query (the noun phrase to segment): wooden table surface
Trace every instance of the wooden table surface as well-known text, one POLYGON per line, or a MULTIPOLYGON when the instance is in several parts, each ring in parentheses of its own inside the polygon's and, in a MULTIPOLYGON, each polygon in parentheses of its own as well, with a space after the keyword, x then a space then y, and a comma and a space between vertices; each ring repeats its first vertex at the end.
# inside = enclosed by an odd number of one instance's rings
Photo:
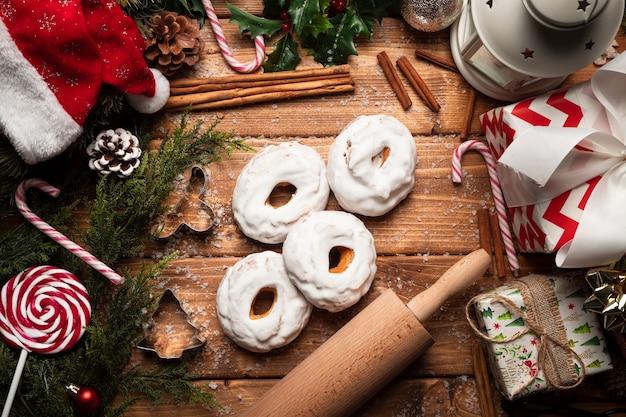
MULTIPOLYGON (((214 394, 223 408, 209 410, 199 406, 135 404, 128 416, 237 416, 384 290, 391 289, 406 301, 429 286, 460 257, 480 247, 476 211, 494 206, 484 159, 473 151, 463 157, 464 183, 455 186, 451 179, 451 155, 461 141, 459 135, 470 87, 459 74, 417 59, 414 52, 417 48, 451 59, 448 31, 421 34, 397 18, 385 18, 375 29, 371 39, 357 39, 358 56, 350 57, 349 64, 356 88, 350 93, 190 113, 189 120, 220 121, 218 129, 246 138, 248 144, 259 150, 269 144, 297 141, 317 149, 324 159, 336 135, 358 115, 389 114, 403 122, 414 136, 419 161, 415 173, 415 187, 410 196, 386 216, 362 219, 375 238, 378 271, 370 291, 358 304, 339 314, 315 309, 308 325, 297 339, 288 346, 265 354, 251 353, 235 345, 222 332, 215 313, 216 290, 227 268, 248 254, 265 250, 280 251, 280 245, 264 245, 243 236, 233 221, 230 200, 237 176, 254 153, 238 151, 230 157, 203 167, 206 178, 205 198, 214 213, 213 226, 205 233, 180 232, 149 247, 144 256, 158 257, 176 250, 180 253, 162 277, 158 288, 171 291, 176 298, 163 297, 155 328, 145 343, 164 352, 177 352, 198 377, 197 383, 214 394), (414 106, 403 110, 378 65, 376 55, 385 49, 393 61, 405 55, 425 80, 442 107, 438 113, 433 113, 407 85, 414 106), (199 341, 204 341, 201 347, 188 349, 199 341)), ((471 349, 478 339, 467 324, 464 311, 466 302, 474 295, 503 284, 514 277, 509 271, 503 279, 486 274, 473 286, 447 302, 425 326, 436 342, 423 356, 359 410, 353 416, 481 416, 476 390, 471 349)), ((199 65, 190 76, 209 77, 233 73, 224 62, 210 28, 202 28, 205 45, 199 65)), ((227 38, 240 61, 252 60, 254 52, 251 41, 242 37, 234 24, 229 24, 225 3, 215 2, 227 38)), ((521 254, 521 274, 555 271, 551 255, 521 254)), ((587 406, 603 396, 601 387, 591 380, 568 395, 587 406)), ((478 94, 470 135, 482 140, 478 115, 501 103, 478 94)), ((180 119, 181 113, 164 113, 153 131, 157 141, 180 119)), ((154 351, 137 349, 133 363, 143 366, 165 363, 154 351)), ((596 68, 592 65, 566 79, 567 86, 587 80, 596 68)), ((252 13, 261 14, 261 1, 241 0, 234 3, 252 13)), ((304 58, 298 69, 319 66, 302 52, 304 58)), ((505 415, 498 392, 493 393, 498 415, 505 415)), ((332 195, 328 209, 341 209, 332 195)), ((132 267, 139 265, 140 259, 127 262, 132 267)))

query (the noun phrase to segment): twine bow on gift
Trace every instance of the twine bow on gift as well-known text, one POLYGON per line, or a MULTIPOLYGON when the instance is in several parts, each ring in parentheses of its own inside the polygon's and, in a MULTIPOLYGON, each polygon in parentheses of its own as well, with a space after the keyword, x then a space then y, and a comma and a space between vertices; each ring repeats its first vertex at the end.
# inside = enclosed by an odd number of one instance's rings
MULTIPOLYGON (((570 347, 559 309, 553 285, 547 277, 536 275, 529 276, 513 281, 510 286, 519 290, 522 295, 525 309, 517 305, 507 297, 492 293, 483 293, 472 298, 466 306, 466 316, 469 323, 478 336, 491 343, 502 344, 508 343, 520 338, 524 335, 531 333, 537 337, 537 362, 539 370, 542 371, 549 386, 558 389, 568 389, 576 387, 582 383, 585 377, 585 368, 581 357, 570 347), (470 313, 470 308, 479 300, 488 300, 492 304, 499 303, 524 320, 525 328, 511 336, 504 338, 494 338, 483 332, 478 326, 470 313), (575 363, 579 364, 580 374, 576 371, 575 363)), ((512 393, 513 398, 532 384, 539 374, 526 381, 512 393)))
MULTIPOLYGON (((587 185, 589 191, 578 208, 582 213, 575 232, 558 251, 555 259, 557 266, 567 268, 587 267, 608 264, 617 260, 626 252, 626 100, 620 87, 626 84, 626 55, 622 54, 613 61, 595 72, 590 83, 590 89, 583 91, 582 95, 591 94, 604 108, 604 112, 594 116, 581 114, 582 119, 595 117, 595 120, 585 120, 585 126, 602 126, 603 131, 590 128, 533 126, 521 132, 517 138, 510 143, 498 161, 497 169, 506 203, 509 208, 535 205, 552 200, 582 185, 587 185)), ((572 102, 564 98, 557 108, 572 107, 572 102)), ((562 218, 555 221, 555 227, 571 219, 559 213, 562 218)))

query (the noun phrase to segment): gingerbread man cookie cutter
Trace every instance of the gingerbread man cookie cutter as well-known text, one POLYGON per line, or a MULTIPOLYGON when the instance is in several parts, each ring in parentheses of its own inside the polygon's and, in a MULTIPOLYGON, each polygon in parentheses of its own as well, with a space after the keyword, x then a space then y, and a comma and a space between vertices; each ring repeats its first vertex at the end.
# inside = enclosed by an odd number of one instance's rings
POLYGON ((155 352, 162 359, 180 359, 185 351, 202 346, 205 342, 199 337, 197 328, 190 322, 187 312, 184 310, 180 302, 171 289, 166 289, 159 300, 156 308, 153 312, 149 319, 144 338, 136 345, 138 349, 155 352))
POLYGON ((185 229, 200 233, 205 232, 213 226, 214 212, 205 200, 206 184, 206 176, 203 169, 198 166, 193 166, 190 171, 186 186, 182 189, 178 188, 165 203, 172 208, 166 213, 158 218, 156 225, 153 229, 153 233, 160 239, 166 239, 178 232, 185 229))

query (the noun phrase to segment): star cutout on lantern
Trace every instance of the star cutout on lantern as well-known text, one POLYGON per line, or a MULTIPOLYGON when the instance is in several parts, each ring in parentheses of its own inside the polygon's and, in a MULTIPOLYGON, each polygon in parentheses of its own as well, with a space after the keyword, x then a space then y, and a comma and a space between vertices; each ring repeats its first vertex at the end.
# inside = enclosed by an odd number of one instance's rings
POLYGON ((486 3, 489 7, 490 8, 494 7, 493 6, 493 0, 488 0, 486 3))
POLYGON ((595 43, 593 40, 589 40, 585 45, 585 50, 591 50, 593 47, 595 43))
POLYGON ((533 56, 535 52, 534 50, 530 50, 529 48, 525 48, 525 50, 521 52, 524 57, 524 59, 532 58, 535 56, 533 56))
POLYGON ((584 0, 579 0, 578 2, 578 6, 577 10, 582 10, 583 12, 587 10, 586 9, 590 4, 588 1, 584 0))
POLYGON ((604 329, 611 331, 616 330, 622 332, 626 332, 626 276, 623 271, 611 270, 595 270, 589 272, 585 278, 587 282, 593 290, 593 294, 586 299, 585 303, 585 307, 590 311, 604 315, 604 329))

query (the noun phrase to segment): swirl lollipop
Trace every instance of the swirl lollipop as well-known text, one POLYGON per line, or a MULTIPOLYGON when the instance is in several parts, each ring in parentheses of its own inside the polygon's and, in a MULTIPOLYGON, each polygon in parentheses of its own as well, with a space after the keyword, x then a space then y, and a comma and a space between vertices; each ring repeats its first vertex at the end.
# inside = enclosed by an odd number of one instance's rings
POLYGON ((82 336, 91 316, 91 305, 86 289, 80 281, 68 271, 50 266, 40 266, 30 268, 14 276, 5 284, 0 292, 0 335, 10 346, 22 349, 16 369, 3 410, 2 417, 8 417, 28 353, 54 354, 71 348, 82 336))

